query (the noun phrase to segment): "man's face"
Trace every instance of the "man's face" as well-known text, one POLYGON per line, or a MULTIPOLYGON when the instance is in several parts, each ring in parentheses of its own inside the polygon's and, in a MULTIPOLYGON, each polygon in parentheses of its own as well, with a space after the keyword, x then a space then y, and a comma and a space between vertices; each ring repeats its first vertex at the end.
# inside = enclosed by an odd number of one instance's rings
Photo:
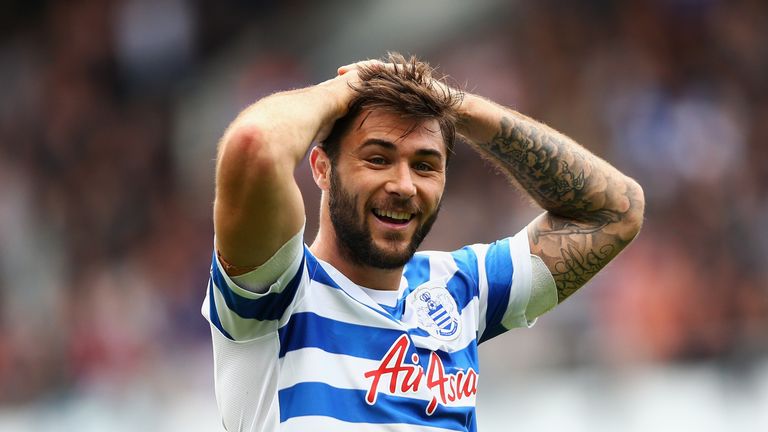
POLYGON ((390 269, 401 267, 411 258, 437 218, 445 180, 446 149, 437 121, 432 120, 417 124, 410 120, 404 120, 393 114, 379 111, 369 111, 361 114, 341 141, 339 155, 330 173, 329 202, 330 216, 341 253, 357 264, 390 269))

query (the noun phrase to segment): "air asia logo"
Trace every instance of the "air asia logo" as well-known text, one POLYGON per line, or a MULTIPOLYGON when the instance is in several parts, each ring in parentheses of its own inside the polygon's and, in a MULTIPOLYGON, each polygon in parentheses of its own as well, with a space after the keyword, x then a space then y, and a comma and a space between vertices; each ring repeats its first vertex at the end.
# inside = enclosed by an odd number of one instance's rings
POLYGON ((446 288, 442 287, 438 287, 428 288, 424 287, 416 291, 414 295, 419 325, 422 329, 426 330, 432 336, 441 340, 453 340, 460 334, 459 329, 460 323, 457 304, 446 288))
POLYGON ((446 374, 442 361, 435 352, 431 352, 426 376, 416 353, 411 354, 411 365, 404 360, 410 346, 410 341, 406 335, 401 335, 390 348, 379 364, 377 369, 369 371, 364 374, 365 378, 372 379, 370 386, 366 394, 366 402, 370 405, 374 405, 380 392, 392 395, 405 395, 419 392, 424 387, 431 389, 432 397, 426 408, 426 415, 433 415, 439 403, 446 407, 454 402, 476 395, 478 375, 472 368, 452 374, 446 374))

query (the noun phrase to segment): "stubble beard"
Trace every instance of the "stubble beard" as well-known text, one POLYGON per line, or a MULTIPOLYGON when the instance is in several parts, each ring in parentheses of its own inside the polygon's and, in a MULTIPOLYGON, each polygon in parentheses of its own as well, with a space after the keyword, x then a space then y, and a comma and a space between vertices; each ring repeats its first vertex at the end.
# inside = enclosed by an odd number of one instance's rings
MULTIPOLYGON (((367 266, 383 269, 395 269, 403 267, 411 258, 431 229, 438 216, 440 204, 435 210, 422 224, 418 226, 405 250, 397 251, 397 245, 400 239, 399 234, 394 234, 389 238, 385 238, 392 247, 388 250, 380 248, 374 243, 369 226, 366 222, 366 215, 360 216, 358 212, 358 197, 352 195, 344 188, 338 175, 332 169, 330 173, 329 208, 330 218, 334 228, 336 235, 338 249, 345 258, 358 265, 367 266)), ((405 204, 401 201, 395 204, 405 204)))

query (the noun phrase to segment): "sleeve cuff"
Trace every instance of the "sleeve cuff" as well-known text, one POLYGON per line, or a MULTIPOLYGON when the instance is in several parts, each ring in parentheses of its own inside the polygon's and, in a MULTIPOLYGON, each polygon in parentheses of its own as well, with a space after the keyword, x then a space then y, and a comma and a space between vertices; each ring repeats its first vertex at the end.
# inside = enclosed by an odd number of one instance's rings
POLYGON ((529 242, 527 232, 527 228, 524 228, 510 240, 510 252, 514 271, 512 285, 510 290, 509 307, 501 322, 504 327, 508 329, 520 327, 531 327, 535 322, 535 320, 529 320, 526 315, 526 310, 531 297, 532 273, 529 242))
POLYGON ((245 297, 253 297, 253 294, 264 294, 279 280, 286 275, 292 276, 298 270, 303 254, 303 237, 304 229, 303 225, 299 232, 286 242, 266 263, 247 273, 231 277, 225 273, 217 255, 216 264, 230 287, 237 293, 245 297))

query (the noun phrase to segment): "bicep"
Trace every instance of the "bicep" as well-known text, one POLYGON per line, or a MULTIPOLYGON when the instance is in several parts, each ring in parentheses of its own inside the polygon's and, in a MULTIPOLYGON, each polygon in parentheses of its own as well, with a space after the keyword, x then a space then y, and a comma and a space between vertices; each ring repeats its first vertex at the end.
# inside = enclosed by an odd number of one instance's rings
POLYGON ((545 212, 528 224, 528 234, 531 253, 541 258, 554 277, 559 302, 563 301, 584 285, 621 251, 634 237, 621 222, 614 222, 608 217, 603 221, 582 222, 557 216, 549 212, 545 212))
POLYGON ((241 273, 264 263, 284 244, 302 228, 304 221, 304 207, 300 191, 293 177, 293 165, 289 163, 279 163, 277 158, 273 158, 246 142, 229 143, 222 149, 217 166, 216 185, 216 196, 214 204, 214 225, 216 236, 216 246, 221 257, 228 263, 244 270, 233 273, 241 273))

